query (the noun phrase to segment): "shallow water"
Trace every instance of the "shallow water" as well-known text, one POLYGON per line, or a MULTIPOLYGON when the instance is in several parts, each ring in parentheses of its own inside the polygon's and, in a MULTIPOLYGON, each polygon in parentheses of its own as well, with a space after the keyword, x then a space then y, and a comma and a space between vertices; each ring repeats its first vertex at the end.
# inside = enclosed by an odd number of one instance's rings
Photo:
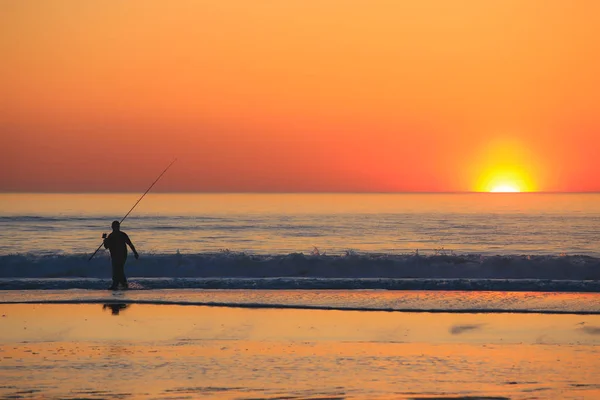
POLYGON ((110 303, 137 304, 208 306, 223 306, 255 309, 264 308, 277 308, 373 311, 394 311, 464 313, 534 313, 557 314, 600 314, 600 293, 572 293, 456 291, 404 291, 370 290, 212 290, 191 289, 133 290, 115 292, 104 290, 71 290, 52 290, 0 291, 0 303, 58 303, 67 304, 90 303, 105 304, 110 303))

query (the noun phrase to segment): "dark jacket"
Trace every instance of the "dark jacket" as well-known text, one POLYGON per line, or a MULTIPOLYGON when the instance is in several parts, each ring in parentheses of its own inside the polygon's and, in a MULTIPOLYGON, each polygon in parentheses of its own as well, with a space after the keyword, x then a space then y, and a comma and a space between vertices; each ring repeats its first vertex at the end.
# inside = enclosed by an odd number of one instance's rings
POLYGON ((109 249, 112 259, 125 259, 127 256, 127 245, 129 245, 134 252, 136 252, 135 248, 126 233, 121 231, 112 231, 104 241, 104 248, 109 249))

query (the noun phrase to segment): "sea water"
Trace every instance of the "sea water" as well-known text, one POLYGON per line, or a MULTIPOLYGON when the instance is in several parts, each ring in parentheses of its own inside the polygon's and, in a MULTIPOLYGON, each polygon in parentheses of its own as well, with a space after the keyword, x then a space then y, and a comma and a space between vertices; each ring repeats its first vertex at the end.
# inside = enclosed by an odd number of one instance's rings
MULTIPOLYGON (((121 225, 141 253, 140 261, 130 258, 126 267, 128 276, 148 280, 142 284, 152 288, 375 289, 420 289, 598 291, 600 276, 600 194, 177 194, 149 193, 121 225)), ((90 263, 87 259, 102 242, 101 234, 109 231, 112 220, 120 220, 138 199, 140 194, 0 194, 0 289, 103 288, 111 273, 108 252, 102 248, 90 263)))

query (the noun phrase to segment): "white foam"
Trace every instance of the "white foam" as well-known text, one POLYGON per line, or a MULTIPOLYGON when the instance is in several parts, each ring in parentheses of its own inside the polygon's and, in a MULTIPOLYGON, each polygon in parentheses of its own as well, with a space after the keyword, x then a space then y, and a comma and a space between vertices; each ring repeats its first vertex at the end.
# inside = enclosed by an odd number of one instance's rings
MULTIPOLYGON (((247 288, 257 287, 277 289, 283 288, 370 289, 490 290, 600 291, 600 260, 589 256, 516 256, 444 255, 434 256, 371 254, 350 254, 345 256, 307 255, 296 253, 285 255, 252 255, 241 253, 222 252, 220 253, 143 255, 139 260, 129 259, 125 270, 129 277, 169 279, 149 281, 152 288, 186 287, 247 288)), ((104 255, 87 262, 87 255, 52 254, 48 255, 12 255, 0 256, 0 285, 5 289, 39 287, 43 285, 54 285, 52 278, 65 281, 59 287, 71 286, 74 278, 109 279, 111 274, 110 260, 104 255)), ((94 281, 83 279, 83 287, 96 288, 94 281)))

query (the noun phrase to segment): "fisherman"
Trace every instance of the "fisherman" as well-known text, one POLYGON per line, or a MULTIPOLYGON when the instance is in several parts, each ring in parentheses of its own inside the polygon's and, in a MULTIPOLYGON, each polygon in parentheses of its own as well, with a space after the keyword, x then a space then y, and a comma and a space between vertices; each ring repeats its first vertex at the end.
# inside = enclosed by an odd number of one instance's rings
POLYGON ((118 290, 120 284, 125 290, 129 287, 125 276, 124 269, 127 257, 127 249, 126 245, 129 245, 134 254, 135 258, 138 259, 139 255, 131 241, 126 233, 120 230, 120 221, 112 221, 112 232, 107 237, 105 233, 102 235, 104 240, 103 242, 104 248, 109 249, 112 263, 112 284, 109 290, 118 290))

